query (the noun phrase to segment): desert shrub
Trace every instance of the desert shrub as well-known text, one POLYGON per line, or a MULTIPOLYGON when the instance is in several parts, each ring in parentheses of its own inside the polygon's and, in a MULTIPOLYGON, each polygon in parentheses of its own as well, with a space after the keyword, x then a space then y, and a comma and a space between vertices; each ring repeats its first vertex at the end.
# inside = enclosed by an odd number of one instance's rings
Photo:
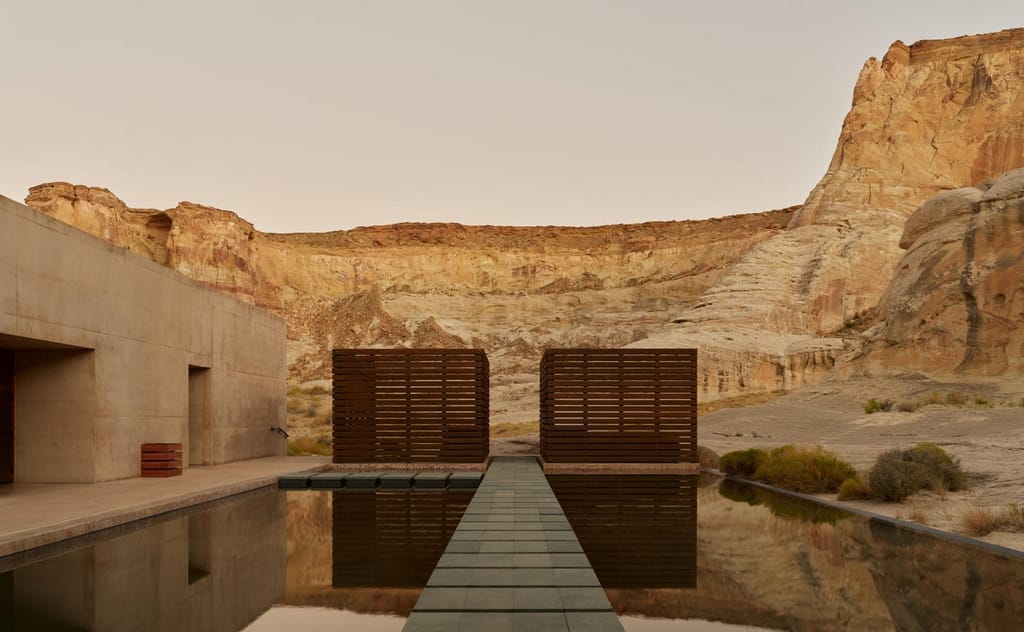
POLYGON ((903 460, 920 464, 928 470, 928 480, 926 485, 935 491, 947 490, 954 491, 965 489, 967 485, 967 478, 960 465, 958 460, 950 456, 941 448, 934 444, 928 443, 923 443, 903 451, 902 456, 903 460))
POLYGON ((892 449, 881 454, 869 472, 867 481, 870 487, 880 499, 890 502, 901 502, 912 494, 917 492, 924 488, 928 482, 929 477, 927 469, 922 464, 903 460, 903 451, 896 449, 892 449))
POLYGON ((746 450, 729 452, 721 456, 719 460, 720 469, 727 474, 749 478, 753 477, 758 468, 766 457, 767 453, 763 450, 755 448, 746 450))
POLYGON ((1008 503, 1003 510, 1002 522, 1009 528, 1017 530, 1024 530, 1024 505, 1016 503, 1008 503))
POLYGON ((991 510, 987 508, 975 508, 966 512, 961 519, 961 524, 964 531, 970 535, 977 537, 987 535, 1000 526, 1000 521, 998 516, 991 510))
POLYGON ((837 491, 844 480, 856 476, 856 471, 850 464, 840 459, 833 453, 819 446, 811 447, 799 447, 791 445, 786 445, 770 451, 766 457, 757 468, 753 478, 784 488, 805 493, 828 493, 837 491))
POLYGON ((305 393, 309 395, 324 395, 329 393, 328 389, 321 385, 315 385, 307 389, 305 389, 305 393))
POLYGON ((307 405, 305 412, 305 417, 312 417, 316 416, 317 412, 318 406, 316 402, 312 402, 307 405))
POLYGON ((707 447, 698 445, 697 449, 699 464, 703 468, 719 469, 720 459, 718 454, 707 447))
POLYGON ((896 407, 898 411, 905 412, 914 412, 920 408, 921 404, 920 402, 912 401, 900 401, 896 407))
POLYGON ((934 391, 929 391, 925 397, 922 401, 922 404, 927 405, 937 405, 943 403, 944 399, 942 395, 938 392, 934 391))
POLYGON ((839 500, 865 500, 874 498, 875 494, 871 487, 858 476, 848 478, 839 486, 838 497, 839 500))
POLYGON ((333 448, 330 437, 322 435, 316 438, 310 437, 298 437, 289 439, 287 443, 287 454, 290 456, 304 456, 313 455, 330 456, 333 452, 333 448))
POLYGON ((962 392, 958 391, 952 391, 946 394, 946 403, 952 405, 958 406, 962 406, 967 403, 967 398, 962 392))
POLYGON ((870 414, 877 412, 887 412, 891 410, 894 403, 892 399, 880 400, 882 401, 872 398, 864 404, 864 409, 865 413, 870 414))

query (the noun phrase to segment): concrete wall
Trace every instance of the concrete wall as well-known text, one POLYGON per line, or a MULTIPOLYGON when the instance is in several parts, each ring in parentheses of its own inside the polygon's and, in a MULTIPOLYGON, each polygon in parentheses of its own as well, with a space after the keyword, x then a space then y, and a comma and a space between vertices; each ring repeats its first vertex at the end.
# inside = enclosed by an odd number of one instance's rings
POLYGON ((12 629, 141 630, 204 630, 217 631, 242 629, 283 598, 285 590, 286 540, 285 495, 269 488, 216 505, 213 509, 178 517, 11 571, 13 594, 12 621, 5 622, 0 611, 0 630, 7 622, 12 629), (193 573, 197 547, 204 558, 202 573, 193 573))
POLYGON ((286 453, 285 439, 268 428, 285 425, 286 325, 281 318, 210 289, 179 274, 0 196, 0 347, 15 348, 15 482, 84 482, 139 476, 140 470, 139 445, 146 442, 182 442, 185 449, 184 462, 209 464, 286 453), (201 432, 189 440, 190 366, 208 368, 201 432))

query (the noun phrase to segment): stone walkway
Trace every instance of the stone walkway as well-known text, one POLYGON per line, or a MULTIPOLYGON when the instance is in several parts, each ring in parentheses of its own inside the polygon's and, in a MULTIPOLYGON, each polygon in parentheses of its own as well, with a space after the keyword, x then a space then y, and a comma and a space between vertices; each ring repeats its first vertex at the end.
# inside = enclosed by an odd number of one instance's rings
POLYGON ((495 457, 407 622, 403 632, 509 632, 523 630, 531 632, 602 632, 623 630, 595 574, 537 462, 534 457, 495 457))
POLYGON ((268 457, 212 466, 195 466, 187 468, 181 476, 168 478, 134 478, 98 483, 67 484, 19 483, 0 486, 0 556, 8 555, 174 510, 240 493, 276 483, 280 475, 325 467, 330 463, 330 457, 268 457))

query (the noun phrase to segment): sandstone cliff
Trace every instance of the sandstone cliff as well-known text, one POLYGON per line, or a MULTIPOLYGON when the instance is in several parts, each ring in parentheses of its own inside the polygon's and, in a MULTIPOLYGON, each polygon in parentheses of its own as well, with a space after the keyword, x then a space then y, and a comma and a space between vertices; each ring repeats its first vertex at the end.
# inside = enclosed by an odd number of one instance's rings
POLYGON ((894 365, 933 374, 963 374, 984 376, 1019 375, 1024 371, 1024 168, 1008 172, 992 182, 942 193, 925 202, 907 221, 899 245, 907 250, 879 305, 880 322, 865 334, 865 347, 849 361, 851 366, 876 373, 894 365))
POLYGON ((736 394, 748 389, 788 389, 821 377, 840 361, 850 344, 850 336, 875 321, 875 309, 903 254, 898 245, 905 221, 912 211, 937 192, 973 185, 1024 163, 1024 28, 991 34, 923 42, 908 46, 896 41, 882 60, 868 59, 855 86, 852 108, 844 123, 836 151, 826 174, 794 216, 787 231, 758 244, 695 303, 675 316, 672 323, 637 346, 699 346, 704 398, 736 394))
POLYGON ((586 228, 539 227, 535 228, 476 227, 447 224, 404 224, 319 234, 264 234, 231 212, 185 202, 165 211, 131 209, 108 190, 53 182, 32 188, 26 201, 30 206, 244 300, 280 313, 288 320, 290 376, 292 384, 329 378, 328 351, 333 347, 359 346, 478 347, 488 350, 492 369, 492 410, 496 420, 537 418, 536 371, 543 348, 555 346, 621 346, 642 338, 720 279, 722 272, 760 241, 785 230, 793 209, 696 222, 666 222, 586 228))
POLYGON ((985 211, 969 218, 959 201, 991 207, 1012 202, 984 180, 1024 165, 1024 28, 997 33, 893 46, 881 60, 869 59, 860 74, 832 163, 801 208, 697 222, 668 222, 588 228, 463 226, 451 224, 403 224, 318 234, 265 235, 231 212, 185 202, 165 211, 130 209, 108 190, 57 183, 32 188, 27 204, 244 300, 284 314, 288 321, 292 383, 327 378, 327 351, 333 346, 472 346, 487 349, 492 365, 492 408, 495 420, 536 418, 536 366, 543 348, 551 346, 697 346, 700 350, 701 392, 704 401, 751 391, 790 389, 820 378, 838 365, 882 372, 905 367, 986 375, 1018 368, 1021 294, 993 289, 1009 285, 1014 274, 1011 212, 985 211), (912 211, 934 194, 974 186, 951 196, 903 228, 912 211), (925 283, 940 283, 944 299, 926 298, 925 283), (946 247, 965 229, 962 248, 946 247))

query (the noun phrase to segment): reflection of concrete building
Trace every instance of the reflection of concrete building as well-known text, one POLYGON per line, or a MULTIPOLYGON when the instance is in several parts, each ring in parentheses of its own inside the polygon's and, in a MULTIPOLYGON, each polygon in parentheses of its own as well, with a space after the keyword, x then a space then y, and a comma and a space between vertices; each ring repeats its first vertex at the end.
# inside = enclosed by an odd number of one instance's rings
POLYGON ((140 475, 140 444, 148 442, 182 442, 186 465, 217 463, 285 453, 285 439, 268 428, 285 424, 285 321, 10 200, 0 196, 0 482, 92 482, 140 475))
POLYGON ((240 630, 283 597, 285 572, 285 498, 276 489, 266 488, 216 504, 210 509, 168 519, 159 519, 152 526, 0 573, 0 630, 240 630))

